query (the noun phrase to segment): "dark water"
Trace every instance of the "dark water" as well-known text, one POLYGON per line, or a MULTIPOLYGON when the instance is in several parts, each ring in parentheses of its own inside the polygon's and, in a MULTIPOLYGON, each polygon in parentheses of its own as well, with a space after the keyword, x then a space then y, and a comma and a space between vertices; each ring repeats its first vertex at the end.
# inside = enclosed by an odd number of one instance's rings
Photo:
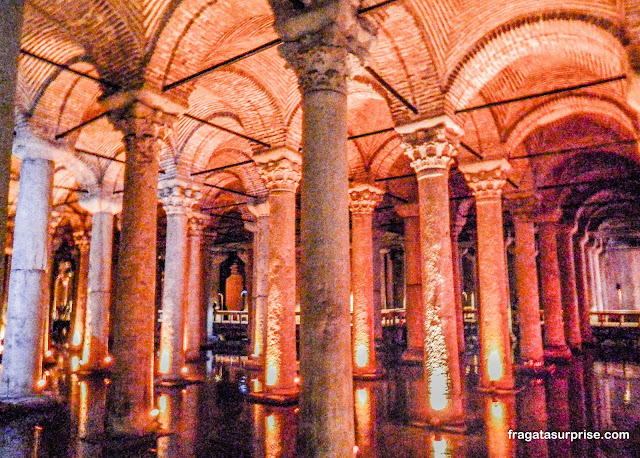
MULTIPOLYGON (((419 383, 419 368, 390 365, 387 379, 373 382, 354 382, 354 411, 358 457, 527 457, 625 457, 640 456, 640 365, 621 362, 607 363, 586 354, 563 366, 557 366, 554 375, 543 379, 519 378, 518 383, 522 388, 516 395, 506 396, 479 395, 474 388, 476 368, 470 363, 466 369, 466 434, 448 433, 409 426, 413 400, 407 396, 408 387, 419 383), (509 440, 509 429, 520 431, 629 431, 631 440, 509 440)), ((152 418, 161 433, 156 442, 133 444, 105 442, 103 432, 106 393, 109 388, 109 380, 81 378, 61 371, 52 375, 52 386, 69 401, 68 406, 47 414, 33 414, 8 421, 0 419, 0 457, 185 457, 294 457, 297 407, 273 407, 245 402, 243 393, 250 389, 254 375, 242 367, 242 360, 237 359, 190 369, 205 375, 206 383, 173 389, 160 389, 156 394, 157 415, 152 418)))

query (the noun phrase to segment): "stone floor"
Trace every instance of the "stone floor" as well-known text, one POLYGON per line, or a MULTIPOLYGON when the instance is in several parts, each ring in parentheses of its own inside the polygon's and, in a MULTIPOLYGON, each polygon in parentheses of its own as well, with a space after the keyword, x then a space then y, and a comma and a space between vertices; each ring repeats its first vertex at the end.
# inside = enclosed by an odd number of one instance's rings
MULTIPOLYGON (((411 412, 417 408, 407 393, 420 391, 419 368, 396 365, 393 358, 387 358, 387 379, 370 382, 356 382, 354 389, 357 453, 361 457, 506 457, 511 456, 614 457, 639 456, 640 446, 640 365, 619 360, 613 362, 586 352, 567 365, 557 365, 554 375, 539 379, 518 377, 519 392, 513 396, 482 396, 474 389, 477 371, 472 355, 466 367, 466 416, 467 432, 463 434, 437 431, 411 426, 411 412), (509 428, 520 431, 629 431, 632 439, 624 441, 515 440, 508 437, 509 428)), ((200 368, 207 382, 179 388, 163 388, 157 392, 157 410, 150 418, 161 432, 158 437, 133 444, 106 440, 102 434, 106 392, 109 388, 109 380, 83 378, 55 368, 50 371, 51 389, 68 402, 51 411, 5 415, 0 417, 0 457, 200 457, 283 457, 294 456, 297 407, 274 407, 248 403, 243 398, 253 384, 253 374, 243 367, 243 360, 237 357, 213 359, 210 354, 208 363, 200 368)))

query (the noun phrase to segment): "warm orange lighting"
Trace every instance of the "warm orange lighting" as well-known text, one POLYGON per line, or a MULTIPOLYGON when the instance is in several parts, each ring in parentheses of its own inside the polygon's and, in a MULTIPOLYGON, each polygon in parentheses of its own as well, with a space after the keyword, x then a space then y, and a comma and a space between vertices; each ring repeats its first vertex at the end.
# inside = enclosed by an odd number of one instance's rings
POLYGON ((181 369, 181 373, 183 374, 187 374, 189 370, 188 371, 188 367, 184 366, 181 369))
POLYGON ((151 409, 150 415, 153 417, 155 417, 159 415, 160 411, 157 409, 153 409, 152 411, 151 409))
POLYGON ((272 433, 274 432, 277 425, 276 426, 276 421, 275 414, 271 414, 266 417, 266 424, 268 431, 272 433))
POLYGON ((187 390, 186 389, 182 389, 181 392, 183 395, 187 393, 187 390))
POLYGON ((356 390, 356 397, 359 403, 362 404, 366 404, 368 401, 368 392, 366 388, 361 388, 356 390))
POLYGON ((41 379, 37 381, 36 385, 38 389, 43 389, 47 384, 46 380, 45 379, 41 379))
POLYGON ((103 359, 103 360, 105 364, 111 364, 113 361, 113 357, 109 355, 103 359))
POLYGON ((53 354, 54 353, 50 350, 48 350, 45 352, 45 356, 47 357, 51 357, 53 354))
POLYGON ((356 365, 359 367, 364 367, 368 364, 369 358, 369 353, 368 348, 366 344, 360 344, 357 346, 356 353, 356 365))
POLYGON ((72 371, 77 371, 80 365, 79 359, 78 356, 73 356, 71 360, 71 367, 72 371))
POLYGON ((447 449, 448 445, 445 438, 440 438, 434 437, 432 442, 433 454, 431 455, 435 458, 442 458, 450 456, 447 449))
POLYGON ((494 349, 489 352, 487 360, 487 366, 489 381, 495 381, 499 380, 503 377, 504 371, 502 360, 499 353, 498 349, 494 349))
POLYGON ((296 414, 300 412, 300 408, 299 407, 295 407, 297 408, 294 408, 294 413, 296 414))
POLYGON ((354 445, 353 450, 353 455, 356 456, 359 452, 359 447, 356 445, 354 445))
POLYGON ((111 384, 111 380, 107 378, 103 379, 104 386, 105 385, 107 386, 111 384))
POLYGON ((163 394, 158 399, 158 407, 159 413, 164 413, 166 412, 168 403, 167 396, 163 394))
POLYGON ((438 367, 433 369, 429 377, 429 396, 431 408, 437 412, 446 408, 449 402, 449 396, 448 377, 443 368, 438 367))
POLYGON ((273 386, 277 383, 278 377, 278 370, 274 363, 267 366, 266 375, 266 385, 269 386, 273 386))
POLYGON ((159 369, 160 373, 165 374, 169 372, 171 358, 170 353, 168 349, 164 349, 161 353, 160 360, 160 365, 159 369))
POLYGON ((81 338, 81 333, 77 330, 73 333, 72 344, 74 346, 78 346, 81 344, 82 336, 81 338))
POLYGON ((299 376, 296 376, 294 379, 294 383, 297 384, 299 384, 301 380, 299 376))
POLYGON ((493 401, 491 404, 491 409, 490 409, 492 421, 496 423, 502 422, 504 418, 504 407, 502 403, 498 401, 493 401))

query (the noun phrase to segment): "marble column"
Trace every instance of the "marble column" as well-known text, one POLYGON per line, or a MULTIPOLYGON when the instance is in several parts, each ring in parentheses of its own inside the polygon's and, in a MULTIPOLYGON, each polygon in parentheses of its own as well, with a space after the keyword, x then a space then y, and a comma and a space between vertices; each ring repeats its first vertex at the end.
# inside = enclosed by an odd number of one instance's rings
POLYGON ((586 250, 586 246, 589 239, 588 232, 578 240, 578 249, 574 258, 576 267, 577 285, 578 304, 580 316, 580 326, 582 335, 582 339, 585 344, 590 344, 594 343, 594 338, 592 332, 590 321, 590 315, 592 306, 591 299, 589 265, 586 250))
POLYGON ((269 243, 267 312, 265 358, 264 369, 266 395, 275 399, 297 397, 298 387, 295 381, 297 374, 296 325, 295 313, 296 305, 296 237, 295 233, 296 219, 296 190, 301 177, 300 170, 300 156, 294 151, 284 148, 279 148, 254 156, 255 161, 259 164, 259 172, 269 191, 268 201, 270 210, 269 225, 269 243))
POLYGON ((77 284, 77 292, 73 317, 73 324, 71 332, 71 347, 80 349, 83 343, 87 301, 87 285, 89 269, 90 237, 84 230, 73 234, 75 244, 79 252, 79 258, 77 284))
POLYGON ((165 210, 167 219, 164 276, 162 296, 162 322, 160 334, 159 363, 158 371, 163 382, 170 382, 180 380, 184 374, 183 370, 185 361, 184 348, 185 337, 184 332, 186 306, 187 302, 188 240, 188 226, 189 212, 199 195, 198 191, 191 188, 189 184, 176 179, 161 181, 159 189, 159 197, 165 210))
POLYGON ((202 268, 202 254, 203 230, 208 221, 206 215, 191 212, 188 223, 188 268, 186 308, 185 315, 185 361, 196 361, 200 359, 200 347, 205 340, 203 324, 206 320, 205 302, 203 293, 202 268))
POLYGON ((122 208, 121 196, 104 196, 97 192, 80 197, 79 204, 92 214, 91 242, 89 256, 89 265, 86 315, 84 333, 82 358, 81 362, 84 370, 97 370, 111 366, 108 351, 111 294, 111 281, 113 250, 114 215, 120 212, 122 208))
POLYGON ((505 159, 498 159, 458 165, 460 169, 475 197, 477 234, 479 297, 480 371, 480 389, 488 391, 512 390, 514 386, 510 343, 508 281, 504 251, 503 221, 501 196, 503 187, 511 167, 505 159))
POLYGON ((560 215, 556 212, 547 212, 538 217, 538 231, 540 278, 541 282, 542 302, 545 311, 544 340, 545 344, 544 350, 546 358, 569 358, 571 354, 566 342, 564 326, 562 301, 557 244, 557 222, 560 215))
POLYGON ((348 186, 347 139, 347 84, 349 52, 363 56, 371 42, 370 26, 357 16, 357 4, 347 0, 338 0, 337 4, 313 6, 300 12, 289 2, 273 2, 276 19, 275 27, 285 42, 279 49, 296 73, 300 84, 303 116, 302 137, 303 180, 301 186, 301 283, 300 287, 301 319, 300 363, 302 384, 298 429, 297 452, 300 456, 352 456, 354 443, 353 387, 352 372, 349 299, 350 292, 348 186), (335 8, 341 12, 337 15, 329 13, 335 8))
POLYGON ((426 120, 395 128, 403 137, 403 146, 417 175, 420 233, 420 254, 422 297, 424 313, 421 319, 424 334, 423 347, 423 370, 429 403, 425 418, 413 420, 434 425, 463 423, 462 386, 460 371, 456 309, 454 296, 452 246, 450 232, 449 179, 449 169, 456 155, 461 129, 445 117, 426 120))
POLYGON ((111 349, 114 359, 111 390, 109 391, 107 432, 112 435, 127 434, 145 434, 154 428, 154 418, 149 414, 153 408, 155 303, 156 283, 157 193, 159 169, 158 157, 164 141, 169 135, 169 126, 174 118, 156 106, 151 98, 144 103, 136 100, 112 112, 110 116, 117 128, 123 132, 127 154, 125 166, 122 220, 116 275, 114 285, 111 327, 113 345, 111 349))
POLYGON ((424 353, 424 308, 422 298, 421 275, 421 263, 419 208, 417 202, 396 207, 396 211, 404 220, 405 246, 405 272, 406 306, 407 348, 402 357, 403 361, 422 363, 424 353))
POLYGON ((2 370, 0 377, 0 398, 22 398, 36 395, 42 386, 38 386, 42 373, 44 323, 48 304, 43 303, 43 292, 48 262, 48 220, 51 207, 51 194, 54 174, 53 147, 29 134, 16 138, 14 145, 14 154, 22 159, 15 222, 11 268, 9 280, 7 313, 2 370))
POLYGON ((462 297, 463 285, 460 246, 458 241, 460 233, 463 229, 466 222, 466 217, 461 220, 452 221, 451 233, 452 245, 452 257, 454 297, 456 308, 456 317, 458 341, 458 348, 460 356, 461 370, 463 369, 465 348, 466 344, 464 330, 464 326, 463 299, 462 297))
POLYGON ((563 315, 565 326, 565 331, 568 343, 572 350, 581 350, 582 342, 582 338, 580 328, 580 316, 578 307, 578 303, 576 283, 576 274, 574 254, 573 236, 575 232, 573 226, 564 224, 559 224, 558 229, 557 241, 558 247, 558 261, 562 293, 563 315))
POLYGON ((256 217, 255 222, 245 223, 245 227, 253 233, 253 266, 254 270, 253 277, 253 307, 251 317, 251 335, 252 351, 251 358, 256 361, 262 366, 264 365, 264 351, 266 343, 267 304, 268 284, 269 248, 269 219, 270 209, 269 202, 267 201, 247 205, 248 210, 256 217))
POLYGON ((379 378, 382 374, 377 365, 375 343, 373 287, 373 213, 375 208, 384 196, 384 191, 367 184, 357 184, 349 189, 350 199, 349 208, 351 215, 351 293, 353 297, 352 328, 353 373, 355 378, 364 379, 379 378))
POLYGON ((536 260, 536 246, 534 220, 537 200, 532 194, 523 194, 509 200, 515 234, 515 268, 518 309, 518 317, 520 336, 520 362, 526 366, 538 367, 544 365, 544 355, 542 339, 542 328, 540 316, 540 300, 539 295, 538 272, 536 260))

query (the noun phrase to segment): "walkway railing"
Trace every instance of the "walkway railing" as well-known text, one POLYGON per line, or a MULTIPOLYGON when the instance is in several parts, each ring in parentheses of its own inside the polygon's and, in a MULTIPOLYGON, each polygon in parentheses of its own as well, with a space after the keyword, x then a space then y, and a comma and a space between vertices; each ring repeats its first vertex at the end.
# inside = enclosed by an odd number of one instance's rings
POLYGON ((382 309, 381 314, 382 326, 384 327, 401 325, 406 322, 406 310, 402 308, 393 308, 391 309, 382 309))
MULTIPOLYGON (((216 310, 214 316, 214 323, 219 324, 238 324, 249 325, 249 315, 247 311, 238 311, 216 310)), ((405 323, 406 319, 406 310, 401 308, 396 309, 385 309, 381 310, 382 327, 401 325, 405 323)), ((296 313, 296 324, 300 324, 300 317, 299 313, 296 313)))
POLYGON ((590 313, 590 324, 595 327, 607 327, 630 328, 640 328, 640 311, 615 311, 612 310, 608 311, 599 311, 590 313))

